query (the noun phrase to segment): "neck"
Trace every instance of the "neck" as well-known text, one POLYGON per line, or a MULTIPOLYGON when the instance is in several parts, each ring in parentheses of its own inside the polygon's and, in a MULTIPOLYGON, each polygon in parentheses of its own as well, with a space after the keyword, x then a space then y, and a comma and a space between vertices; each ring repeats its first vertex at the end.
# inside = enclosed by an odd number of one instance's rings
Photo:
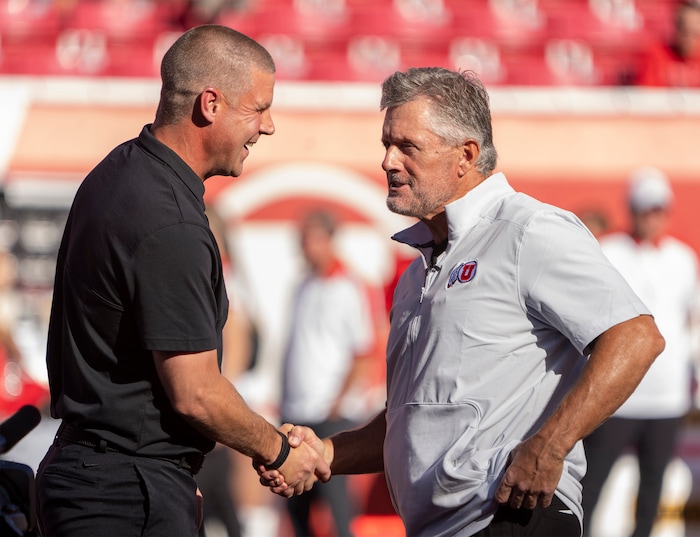
POLYGON ((443 253, 446 249, 448 243, 448 239, 444 238, 443 240, 438 243, 435 243, 433 247, 433 257, 436 257, 443 253))
POLYGON ((428 227, 433 238, 433 242, 437 245, 447 241, 448 227, 447 219, 445 210, 443 208, 443 211, 429 218, 423 219, 422 220, 428 227))

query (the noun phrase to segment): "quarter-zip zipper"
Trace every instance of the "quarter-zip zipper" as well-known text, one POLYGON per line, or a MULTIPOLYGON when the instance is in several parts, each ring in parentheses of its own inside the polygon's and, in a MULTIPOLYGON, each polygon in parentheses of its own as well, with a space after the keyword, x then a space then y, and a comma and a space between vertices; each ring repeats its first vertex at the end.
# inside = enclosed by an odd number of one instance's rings
POLYGON ((425 269, 425 275, 424 284, 421 289, 420 298, 418 302, 422 304, 425 294, 434 281, 441 269, 442 268, 433 262, 425 269))

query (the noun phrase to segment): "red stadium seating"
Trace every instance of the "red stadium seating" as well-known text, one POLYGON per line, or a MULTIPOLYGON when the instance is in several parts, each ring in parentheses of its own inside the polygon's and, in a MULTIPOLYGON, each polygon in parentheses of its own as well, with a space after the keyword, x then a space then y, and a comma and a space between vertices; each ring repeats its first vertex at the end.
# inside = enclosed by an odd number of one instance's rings
POLYGON ((403 47, 412 48, 420 47, 430 49, 445 48, 454 32, 454 18, 452 12, 445 7, 441 1, 432 3, 418 3, 405 0, 396 0, 392 2, 381 2, 369 4, 361 7, 355 5, 355 33, 362 35, 375 35, 398 40, 403 47))
POLYGON ((541 50, 505 55, 502 59, 506 73, 504 83, 509 85, 542 86, 615 86, 624 83, 626 67, 631 60, 627 57, 603 54, 585 41, 569 39, 551 39, 546 42, 541 50))
POLYGON ((503 62, 501 49, 495 40, 475 37, 458 37, 451 40, 449 52, 449 67, 453 69, 474 71, 485 84, 502 84, 507 78, 507 69, 503 62))
POLYGON ((99 76, 107 73, 110 63, 110 59, 106 36, 100 32, 72 30, 64 30, 52 42, 27 41, 20 46, 10 47, 5 47, 3 51, 3 71, 10 74, 77 75, 99 76))
POLYGON ((570 39, 584 41, 600 51, 604 50, 614 53, 619 49, 624 50, 643 48, 655 37, 634 0, 570 0, 564 3, 550 3, 547 9, 549 18, 548 31, 549 37, 555 39, 570 39))
POLYGON ((448 7, 452 9, 455 16, 455 25, 456 31, 460 36, 477 38, 496 41, 503 48, 513 47, 518 48, 539 46, 547 36, 547 27, 548 23, 546 15, 540 8, 536 0, 448 0, 448 7))
POLYGON ((264 34, 278 34, 295 36, 305 42, 328 43, 342 43, 348 40, 356 28, 351 11, 344 9, 343 4, 339 3, 336 7, 322 9, 312 3, 304 3, 254 6, 251 10, 223 12, 217 19, 218 23, 231 27, 256 38, 264 34))
MULTIPOLYGON (((263 42, 278 61, 278 78, 293 80, 381 80, 393 69, 419 65, 439 65, 477 71, 487 84, 544 84, 617 85, 629 80, 625 73, 635 69, 648 42, 670 35, 675 0, 254 0, 242 7, 222 11, 214 21, 235 28, 263 42)), ((158 76, 158 65, 166 44, 187 27, 186 0, 80 0, 65 4, 43 0, 0 0, 0 73, 43 74, 74 73, 92 76, 158 76)))
POLYGON ((11 39, 15 37, 51 38, 58 34, 61 28, 61 13, 55 3, 35 0, 28 0, 24 2, 19 2, 8 0, 0 0, 0 34, 4 37, 11 39))
POLYGON ((97 30, 102 32, 112 40, 120 39, 125 40, 150 39, 153 35, 171 28, 170 14, 171 10, 167 3, 150 0, 84 0, 77 3, 65 22, 65 28, 84 30, 97 30))
POLYGON ((266 47, 275 60, 277 70, 276 77, 280 80, 301 80, 308 79, 311 75, 311 71, 314 61, 307 50, 307 46, 302 39, 295 35, 283 34, 263 34, 257 37, 262 45, 266 47))

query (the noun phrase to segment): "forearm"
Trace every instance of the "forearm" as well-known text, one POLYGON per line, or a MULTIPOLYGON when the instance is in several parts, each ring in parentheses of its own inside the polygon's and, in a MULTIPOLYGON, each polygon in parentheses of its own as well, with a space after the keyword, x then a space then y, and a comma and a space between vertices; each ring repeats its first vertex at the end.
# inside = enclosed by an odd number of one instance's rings
POLYGON ((641 316, 614 326, 599 336, 594 345, 593 351, 578 381, 564 398, 556 410, 534 434, 516 446, 511 453, 511 461, 495 494, 495 499, 500 503, 508 503, 516 509, 522 506, 531 509, 538 505, 545 507, 549 506, 561 477, 565 458, 577 442, 589 434, 621 405, 634 390, 656 357, 663 349, 664 342, 651 317, 641 316))
POLYGON ((210 438, 256 460, 268 463, 272 462, 278 455, 281 445, 281 439, 274 426, 264 418, 249 407, 237 391, 225 378, 221 377, 218 381, 222 384, 219 390, 210 389, 201 402, 201 413, 190 417, 196 427, 210 438))
POLYGON ((207 437, 238 451, 254 459, 268 463, 274 461, 279 453, 282 442, 275 428, 261 416, 250 409, 231 383, 219 373, 215 351, 185 355, 154 353, 159 374, 173 407, 194 427, 207 437))
POLYGON ((565 397, 558 408, 534 436, 550 447, 551 452, 563 457, 572 449, 576 442, 588 435, 604 421, 612 415, 633 392, 655 359, 664 348, 664 341, 657 329, 652 317, 644 315, 616 325, 601 335, 596 342, 594 348, 578 382, 565 397))
POLYGON ((386 431, 386 411, 382 410, 377 416, 363 426, 336 434, 325 440, 326 452, 324 456, 331 465, 331 474, 357 474, 380 473, 384 471, 383 448, 386 431))

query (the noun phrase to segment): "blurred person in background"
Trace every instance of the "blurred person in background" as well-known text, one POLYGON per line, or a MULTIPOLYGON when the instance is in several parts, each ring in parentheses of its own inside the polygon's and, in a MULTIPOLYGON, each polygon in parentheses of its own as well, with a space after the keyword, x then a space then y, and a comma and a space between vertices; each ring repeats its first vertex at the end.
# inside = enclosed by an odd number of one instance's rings
POLYGON ((608 231, 609 226, 607 217, 602 210, 595 208, 590 208, 585 210, 580 211, 578 215, 581 220, 596 238, 599 239, 608 231))
POLYGON ((318 479, 329 479, 328 466, 309 445, 290 450, 288 438, 249 407, 221 371, 223 331, 229 308, 220 251, 205 214, 204 181, 215 175, 238 177, 255 143, 275 130, 271 114, 276 68, 271 55, 256 41, 228 27, 205 24, 183 33, 164 55, 161 66, 162 88, 153 124, 145 125, 137 137, 118 146, 84 178, 75 196, 58 253, 47 352, 52 416, 63 421, 36 474, 37 513, 43 536, 164 535, 197 536, 201 522, 201 498, 194 477, 217 442, 282 471, 300 494, 318 479))
MULTIPOLYGON (((283 386, 280 407, 282 421, 307 425, 322 437, 350 428, 376 411, 376 407, 368 409, 367 394, 372 391, 368 383, 375 357, 376 341, 373 325, 373 314, 365 287, 338 258, 334 242, 337 226, 336 217, 331 212, 316 210, 305 215, 299 227, 300 248, 308 271, 294 294, 288 338, 283 363, 283 386)), ((296 537, 313 536, 310 514, 314 505, 324 502, 331 508, 337 537, 350 537, 350 524, 356 512, 345 476, 336 476, 330 481, 288 501, 287 508, 296 537)))
MULTIPOLYGON (((241 262, 241 252, 237 249, 239 236, 238 222, 230 219, 224 220, 220 213, 210 207, 207 212, 212 230, 221 246, 222 260, 230 306, 228 319, 224 328, 224 354, 222 364, 222 372, 233 384, 251 409, 272 422, 279 420, 277 401, 270 400, 268 383, 271 374, 264 363, 262 348, 264 344, 261 331, 263 324, 254 290, 241 262)), ((235 506, 240 535, 244 537, 259 537, 278 535, 281 506, 259 484, 259 477, 251 465, 250 458, 237 451, 227 450, 229 460, 221 460, 219 470, 202 467, 214 488, 219 488, 221 501, 218 515, 211 514, 221 521, 223 516, 230 516, 222 511, 231 500, 235 506), (231 493, 228 499, 222 483, 226 470, 223 465, 229 465, 231 493)), ((227 530, 230 537, 234 530, 227 530)), ((231 518, 227 526, 234 522, 231 518)))
POLYGON ((590 524, 600 493, 614 463, 626 448, 635 448, 639 461, 640 482, 636 507, 634 536, 650 536, 659 505, 665 469, 673 456, 682 419, 692 406, 693 361, 691 347, 691 324, 697 314, 698 259, 691 247, 667 234, 673 196, 669 180, 660 169, 644 166, 634 171, 630 178, 628 196, 630 231, 610 234, 600 240, 601 248, 610 261, 616 266, 653 314, 658 327, 666 342, 665 349, 653 364, 634 392, 612 417, 584 440, 589 469, 583 480, 583 501, 587 532, 592 536, 590 524))
POLYGON ((647 52, 644 57, 635 84, 642 86, 672 87, 679 88, 700 88, 700 0, 681 0, 675 10, 673 33, 669 42, 657 42, 647 52))
MULTIPOLYGON (((234 483, 236 478, 233 458, 235 451, 227 449, 225 445, 217 443, 215 447, 207 456, 207 460, 196 477, 196 481, 205 499, 203 506, 203 522, 199 533, 203 537, 207 534, 207 528, 218 522, 225 530, 228 537, 238 537, 242 535, 241 526, 238 516, 239 511, 234 492, 234 483)), ((223 354, 221 367, 223 375, 233 383, 238 376, 248 365, 249 340, 247 336, 247 326, 242 322, 238 300, 231 292, 233 271, 225 222, 213 208, 206 208, 206 215, 220 252, 223 272, 229 301, 229 312, 223 331, 223 354)))

